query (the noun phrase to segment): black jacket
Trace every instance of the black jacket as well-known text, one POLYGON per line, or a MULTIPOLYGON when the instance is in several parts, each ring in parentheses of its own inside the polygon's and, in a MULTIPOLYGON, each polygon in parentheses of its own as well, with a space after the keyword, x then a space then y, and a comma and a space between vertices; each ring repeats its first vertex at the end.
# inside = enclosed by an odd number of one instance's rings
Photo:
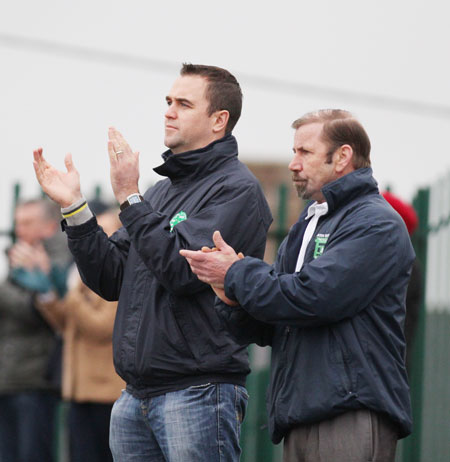
POLYGON ((231 310, 218 302, 218 309, 234 333, 245 344, 252 340, 262 345, 272 344, 271 380, 267 400, 270 431, 274 442, 279 442, 293 426, 321 421, 351 409, 366 408, 388 415, 398 427, 400 438, 411 432, 411 410, 405 363, 405 340, 403 332, 406 290, 414 257, 414 252, 403 220, 379 194, 370 168, 357 170, 322 188, 329 207, 329 213, 321 218, 307 248, 303 268, 295 274, 295 266, 306 224, 306 209, 279 249, 277 260, 273 267, 253 258, 246 258, 233 264, 226 276, 225 287, 227 296, 238 300, 242 308, 231 310))
POLYGON ((235 248, 247 255, 262 257, 265 249, 266 234, 272 218, 260 186, 256 179, 238 159, 237 144, 233 135, 228 135, 202 149, 174 155, 169 150, 163 155, 165 162, 154 171, 168 177, 151 188, 144 195, 145 201, 126 208, 119 216, 124 226, 109 239, 98 226, 95 217, 80 226, 66 227, 70 247, 85 283, 106 300, 119 300, 113 336, 114 361, 117 372, 127 383, 127 389, 137 397, 151 396, 207 382, 224 382, 244 384, 249 370, 246 348, 236 344, 221 327, 221 323, 214 309, 214 292, 192 273, 185 259, 179 255, 180 248, 197 250, 204 246, 212 246, 212 235, 215 229, 235 248))

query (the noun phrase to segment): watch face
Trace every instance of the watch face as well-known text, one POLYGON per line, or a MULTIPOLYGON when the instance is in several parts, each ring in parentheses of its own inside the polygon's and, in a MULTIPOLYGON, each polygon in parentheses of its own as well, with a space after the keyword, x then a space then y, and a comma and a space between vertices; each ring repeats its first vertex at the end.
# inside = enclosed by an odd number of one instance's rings
POLYGON ((129 198, 128 200, 130 204, 133 204, 141 202, 141 200, 139 196, 138 195, 134 195, 130 197, 129 198))

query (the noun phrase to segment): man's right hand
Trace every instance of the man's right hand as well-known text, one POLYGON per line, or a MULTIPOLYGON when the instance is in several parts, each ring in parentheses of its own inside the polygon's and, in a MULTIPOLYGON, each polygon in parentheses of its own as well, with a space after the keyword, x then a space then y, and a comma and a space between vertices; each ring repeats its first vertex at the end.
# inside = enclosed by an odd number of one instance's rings
MULTIPOLYGON (((230 306, 237 306, 240 304, 239 303, 228 298, 225 294, 225 290, 222 288, 217 287, 213 285, 211 285, 211 287, 215 293, 217 297, 221 300, 226 304, 230 306)), ((217 247, 210 248, 206 246, 201 247, 201 251, 205 253, 214 252, 218 250, 217 247)), ((244 257, 243 253, 239 252, 237 255, 239 259, 243 259, 244 257)))
POLYGON ((71 154, 65 155, 65 165, 68 172, 63 172, 56 169, 44 159, 41 147, 33 151, 34 159, 33 164, 37 179, 43 190, 50 198, 56 202, 63 208, 67 207, 82 198, 80 186, 80 176, 73 164, 71 154))

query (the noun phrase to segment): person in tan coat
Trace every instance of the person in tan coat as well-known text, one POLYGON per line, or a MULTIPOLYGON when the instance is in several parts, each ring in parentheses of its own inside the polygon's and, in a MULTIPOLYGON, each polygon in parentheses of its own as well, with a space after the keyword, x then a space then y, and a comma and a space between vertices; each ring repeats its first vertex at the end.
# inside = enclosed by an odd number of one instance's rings
MULTIPOLYGON (((68 420, 71 462, 89 462, 112 461, 109 445, 109 422, 112 406, 125 386, 124 381, 115 372, 112 357, 112 334, 117 303, 105 301, 83 284, 75 266, 69 278, 69 291, 63 300, 47 294, 38 300, 39 309, 47 321, 63 336, 62 391, 63 399, 69 402, 68 420)), ((109 236, 120 226, 117 210, 108 210, 97 217, 99 223, 109 236)))

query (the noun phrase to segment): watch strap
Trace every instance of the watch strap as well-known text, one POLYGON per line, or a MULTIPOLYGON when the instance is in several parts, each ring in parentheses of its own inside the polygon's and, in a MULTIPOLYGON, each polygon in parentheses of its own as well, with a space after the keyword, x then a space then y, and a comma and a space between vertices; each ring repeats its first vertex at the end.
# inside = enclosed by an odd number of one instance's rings
POLYGON ((129 195, 125 201, 121 204, 120 205, 120 210, 122 211, 134 203, 137 203, 137 201, 130 202, 130 198, 134 198, 138 199, 138 202, 140 202, 144 201, 144 199, 142 195, 138 193, 134 193, 134 194, 129 195))

